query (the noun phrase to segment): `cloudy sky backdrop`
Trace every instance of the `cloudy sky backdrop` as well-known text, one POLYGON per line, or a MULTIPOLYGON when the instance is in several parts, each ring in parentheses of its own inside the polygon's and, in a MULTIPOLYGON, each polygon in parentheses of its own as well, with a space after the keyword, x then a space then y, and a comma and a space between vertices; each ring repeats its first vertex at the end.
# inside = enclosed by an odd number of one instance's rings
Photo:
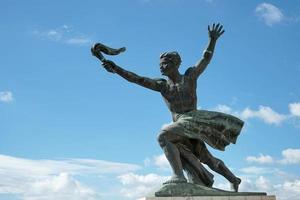
MULTIPOLYGON (((198 109, 218 110, 238 116, 246 122, 236 145, 229 146, 224 153, 211 149, 212 153, 223 160, 242 180, 241 191, 265 191, 281 200, 300 200, 300 93, 299 89, 300 77, 300 25, 300 2, 291 0, 281 1, 254 1, 188 0, 150 0, 72 1, 30 1, 4 0, 0 2, 0 35, 1 41, 0 58, 0 200, 94 200, 98 199, 131 200, 139 199, 159 187, 170 175, 170 168, 156 140, 156 135, 164 124, 170 123, 171 116, 158 93, 128 83, 116 75, 107 73, 90 53, 92 43, 99 42, 115 47, 127 46, 127 52, 110 58, 122 67, 144 76, 159 77, 159 56, 161 52, 177 50, 182 56, 182 72, 200 58, 208 40, 207 25, 216 22, 222 23, 226 31, 218 42, 213 60, 198 81, 198 109)), ((229 190, 229 184, 224 178, 216 174, 214 186, 229 190)))

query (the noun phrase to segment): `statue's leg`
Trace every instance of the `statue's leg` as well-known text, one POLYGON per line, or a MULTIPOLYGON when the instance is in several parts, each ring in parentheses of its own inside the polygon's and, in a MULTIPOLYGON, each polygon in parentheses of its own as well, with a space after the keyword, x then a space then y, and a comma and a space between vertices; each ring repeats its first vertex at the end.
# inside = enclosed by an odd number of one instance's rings
POLYGON ((171 179, 163 184, 174 183, 183 182, 187 182, 186 178, 184 177, 182 163, 180 157, 180 153, 176 145, 175 144, 180 142, 184 140, 184 137, 179 135, 178 132, 180 130, 173 126, 169 128, 164 128, 158 136, 158 141, 165 154, 166 157, 170 164, 173 171, 173 175, 171 179))
POLYGON ((210 173, 202 164, 199 158, 198 158, 191 152, 191 148, 189 148, 185 145, 179 144, 177 144, 180 154, 183 167, 187 174, 188 180, 191 183, 203 185, 209 187, 213 186, 213 174, 210 173))
POLYGON ((234 190, 236 193, 238 190, 239 184, 241 183, 241 179, 235 176, 227 167, 222 160, 219 159, 215 157, 210 153, 206 147, 204 142, 200 141, 199 142, 196 147, 195 152, 197 152, 199 157, 201 161, 202 162, 206 164, 214 171, 222 175, 223 176, 231 183, 234 190))

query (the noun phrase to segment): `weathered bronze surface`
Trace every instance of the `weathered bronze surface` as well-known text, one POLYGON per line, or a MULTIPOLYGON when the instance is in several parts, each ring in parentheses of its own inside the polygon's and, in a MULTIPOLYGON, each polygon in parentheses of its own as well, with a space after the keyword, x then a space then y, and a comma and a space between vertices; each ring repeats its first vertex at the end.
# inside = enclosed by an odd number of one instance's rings
POLYGON ((178 70, 181 63, 181 58, 177 52, 165 52, 160 55, 160 71, 167 79, 162 78, 154 79, 141 76, 126 70, 111 61, 104 58, 101 52, 110 55, 116 55, 121 52, 125 51, 125 48, 113 49, 98 43, 91 49, 94 56, 100 59, 104 68, 109 72, 118 74, 128 81, 158 92, 160 92, 172 115, 173 122, 162 129, 158 136, 158 141, 166 156, 173 170, 173 175, 171 179, 164 183, 165 186, 170 185, 186 183, 187 181, 184 175, 183 170, 187 173, 188 182, 191 183, 208 187, 212 187, 213 183, 213 176, 202 164, 206 164, 214 171, 224 176, 232 185, 234 191, 237 192, 241 179, 235 176, 226 166, 223 161, 213 156, 207 149, 206 144, 216 149, 223 151, 228 144, 235 143, 239 135, 243 125, 243 121, 233 116, 224 113, 202 110, 197 110, 197 98, 196 91, 198 78, 206 68, 212 58, 217 40, 224 33, 223 26, 219 24, 214 24, 208 28, 209 43, 201 58, 194 66, 187 69, 184 74, 180 74, 178 70))

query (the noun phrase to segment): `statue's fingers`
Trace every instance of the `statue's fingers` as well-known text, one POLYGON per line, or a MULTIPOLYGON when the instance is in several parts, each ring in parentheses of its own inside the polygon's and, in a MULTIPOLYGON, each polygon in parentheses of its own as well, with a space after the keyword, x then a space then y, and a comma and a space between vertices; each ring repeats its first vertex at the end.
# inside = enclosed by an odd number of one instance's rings
POLYGON ((208 30, 210 33, 211 29, 210 31, 210 26, 208 24, 208 30))
POLYGON ((226 31, 224 30, 222 30, 219 35, 220 36, 226 31))
POLYGON ((100 44, 101 43, 96 43, 93 48, 95 49, 99 48, 100 44))
POLYGON ((220 23, 218 23, 215 28, 215 30, 219 30, 218 29, 220 25, 220 23))
POLYGON ((212 30, 216 29, 215 28, 215 23, 213 23, 212 30))
POLYGON ((221 24, 217 31, 218 32, 220 33, 222 30, 223 26, 221 24))

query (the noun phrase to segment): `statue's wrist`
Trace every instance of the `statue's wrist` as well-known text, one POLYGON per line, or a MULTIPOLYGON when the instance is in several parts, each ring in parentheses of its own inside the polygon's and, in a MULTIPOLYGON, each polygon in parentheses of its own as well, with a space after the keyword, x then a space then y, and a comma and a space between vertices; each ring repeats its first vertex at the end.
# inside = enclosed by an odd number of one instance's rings
POLYGON ((217 41, 218 37, 214 36, 209 36, 211 41, 217 41))

